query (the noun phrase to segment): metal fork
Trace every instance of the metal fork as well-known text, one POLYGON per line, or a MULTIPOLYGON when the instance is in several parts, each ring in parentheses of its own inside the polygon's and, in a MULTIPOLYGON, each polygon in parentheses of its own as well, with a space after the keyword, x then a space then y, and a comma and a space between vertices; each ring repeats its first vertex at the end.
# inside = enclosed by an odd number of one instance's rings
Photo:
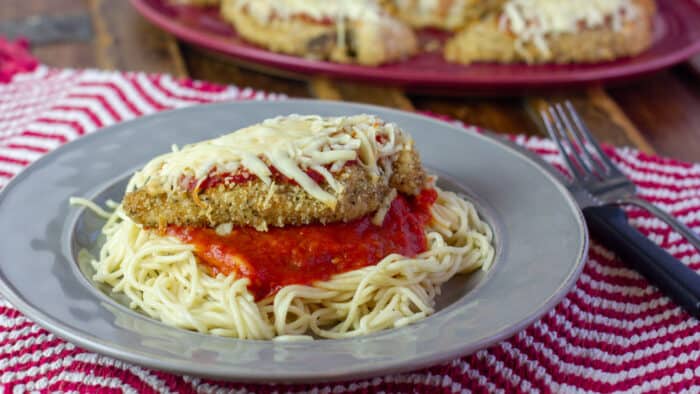
POLYGON ((550 137, 555 141, 567 164, 574 179, 586 190, 602 203, 619 205, 628 204, 635 205, 647 210, 665 222, 680 234, 698 250, 700 250, 700 236, 670 214, 651 203, 637 196, 635 184, 620 171, 604 152, 570 102, 566 100, 563 104, 556 104, 541 111, 541 116, 550 137))
POLYGON ((552 105, 540 113, 545 127, 550 136, 556 143, 570 170, 573 180, 567 187, 579 204, 591 233, 604 245, 615 252, 650 281, 694 316, 700 317, 700 275, 678 260, 640 233, 630 225, 625 214, 618 205, 628 203, 638 205, 648 209, 662 218, 696 247, 700 248, 700 241, 697 235, 670 215, 636 196, 634 184, 616 167, 604 153, 570 103, 552 105))

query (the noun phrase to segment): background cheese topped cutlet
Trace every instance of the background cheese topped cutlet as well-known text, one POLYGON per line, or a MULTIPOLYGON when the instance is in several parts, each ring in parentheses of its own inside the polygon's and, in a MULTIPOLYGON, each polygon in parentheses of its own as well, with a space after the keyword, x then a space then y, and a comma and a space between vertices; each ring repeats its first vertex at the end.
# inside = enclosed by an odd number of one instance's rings
POLYGON ((444 55, 448 61, 462 63, 485 62, 570 63, 600 62, 638 54, 651 46, 653 30, 652 21, 655 14, 655 4, 653 0, 509 0, 497 11, 476 22, 468 25, 447 42, 444 55))
POLYGON ((146 226, 159 227, 172 224, 215 227, 224 224, 251 226, 263 231, 269 226, 278 226, 349 221, 378 211, 396 191, 409 195, 417 195, 425 184, 425 174, 411 138, 395 125, 369 115, 324 118, 317 116, 291 115, 267 120, 261 123, 215 139, 186 146, 181 149, 155 158, 133 176, 124 200, 124 209, 133 220, 146 226))
POLYGON ((232 23, 239 34, 247 40, 273 51, 312 58, 348 63, 357 63, 365 65, 376 65, 404 59, 416 53, 418 49, 417 39, 413 31, 406 25, 388 14, 376 0, 222 0, 221 12, 224 19, 232 23))
MULTIPOLYGON (((435 28, 449 31, 451 35, 442 47, 446 62, 468 64, 480 62, 517 63, 595 63, 636 55, 649 48, 653 40, 653 21, 656 11, 655 0, 220 0, 222 17, 231 23, 244 39, 273 51, 315 59, 375 66, 405 59, 421 51, 418 37, 420 29, 435 28)), ((216 0, 184 0, 195 2, 216 0)))

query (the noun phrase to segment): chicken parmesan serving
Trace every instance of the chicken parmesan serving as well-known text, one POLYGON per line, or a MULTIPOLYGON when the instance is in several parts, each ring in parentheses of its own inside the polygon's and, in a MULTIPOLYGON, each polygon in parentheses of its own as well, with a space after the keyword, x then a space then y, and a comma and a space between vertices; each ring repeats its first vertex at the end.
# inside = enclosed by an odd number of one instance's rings
MULTIPOLYGON (((442 29, 449 34, 442 48, 445 61, 466 64, 482 62, 515 63, 595 63, 636 55, 649 48, 653 40, 653 21, 656 11, 655 0, 278 0, 170 0, 198 5, 215 5, 220 7, 222 17, 231 24, 244 39, 273 51, 316 59, 374 66, 407 58, 421 51, 418 37, 422 29, 442 29)), ((423 44, 426 51, 434 51, 436 42, 432 40, 423 44)))
POLYGON ((466 25, 449 40, 445 47, 445 58, 449 61, 467 64, 476 62, 577 63, 588 63, 606 61, 639 54, 651 46, 653 38, 653 20, 656 10, 654 0, 507 0, 477 21, 466 25))
POLYGON ((364 65, 376 65, 401 60, 411 56, 417 52, 417 40, 413 31, 407 26, 391 16, 374 0, 221 0, 221 14, 224 19, 232 23, 239 34, 247 40, 273 51, 311 58, 346 63, 356 63, 364 65))
POLYGON ((425 171, 412 137, 396 125, 370 115, 334 117, 291 115, 267 120, 221 137, 188 145, 154 158, 131 177, 122 204, 114 204, 112 213, 104 212, 86 200, 75 199, 107 217, 100 257, 93 260, 94 279, 129 297, 131 307, 173 326, 222 336, 255 339, 344 338, 408 324, 432 314, 442 284, 457 274, 487 268, 495 256, 491 231, 468 200, 435 186, 435 177, 425 171))

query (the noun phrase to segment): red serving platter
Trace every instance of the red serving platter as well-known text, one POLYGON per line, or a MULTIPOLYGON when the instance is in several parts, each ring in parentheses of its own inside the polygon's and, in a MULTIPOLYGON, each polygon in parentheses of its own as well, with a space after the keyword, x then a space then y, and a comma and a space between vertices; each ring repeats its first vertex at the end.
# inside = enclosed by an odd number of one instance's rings
MULTIPOLYGON (((657 0, 659 12, 654 22, 654 44, 649 50, 635 57, 597 64, 571 65, 525 65, 477 64, 468 66, 446 63, 439 51, 424 53, 401 62, 374 67, 326 62, 274 53, 248 43, 241 39, 233 28, 220 18, 216 7, 203 8, 173 4, 167 0, 130 0, 134 7, 151 22, 187 42, 231 56, 247 64, 263 66, 268 70, 290 72, 299 76, 320 75, 399 86, 418 91, 467 92, 502 92, 520 90, 561 87, 624 80, 652 72, 683 61, 700 51, 700 0, 657 0)), ((418 32, 422 42, 444 41, 446 33, 425 30, 418 32)))

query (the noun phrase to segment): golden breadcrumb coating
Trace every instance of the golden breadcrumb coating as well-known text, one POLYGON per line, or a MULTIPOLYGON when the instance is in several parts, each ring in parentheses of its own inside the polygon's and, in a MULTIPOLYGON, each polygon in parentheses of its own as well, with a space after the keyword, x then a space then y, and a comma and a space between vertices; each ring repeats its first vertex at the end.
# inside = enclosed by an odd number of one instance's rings
POLYGON ((426 175, 422 167, 418 153, 414 150, 404 150, 399 153, 392 166, 392 175, 385 174, 375 179, 360 165, 345 166, 335 177, 343 186, 341 193, 335 193, 325 184, 323 189, 337 196, 337 205, 333 208, 312 197, 300 186, 288 182, 269 186, 257 179, 245 183, 228 186, 223 184, 204 190, 197 195, 198 201, 194 199, 192 193, 183 191, 169 192, 146 186, 126 194, 123 203, 124 210, 134 221, 149 227, 163 227, 170 224, 188 226, 215 227, 229 222, 235 226, 252 226, 259 230, 266 230, 268 226, 282 227, 286 225, 300 225, 314 223, 346 222, 372 213, 378 210, 393 187, 403 194, 417 195, 425 184, 426 175))
POLYGON ((547 57, 531 43, 525 43, 521 51, 516 49, 516 36, 500 28, 498 15, 493 15, 469 26, 454 36, 445 46, 444 54, 447 61, 467 64, 478 62, 489 62, 512 63, 518 62, 535 63, 586 63, 608 61, 623 57, 636 55, 649 48, 653 39, 653 28, 652 23, 655 12, 655 4, 653 0, 634 0, 641 14, 638 18, 624 23, 621 29, 615 30, 609 26, 584 30, 577 33, 569 33, 546 36, 546 42, 551 54, 547 57))
POLYGON ((235 1, 223 0, 221 10, 222 17, 233 25, 238 33, 246 40, 272 51, 322 60, 330 60, 343 63, 357 63, 365 65, 377 65, 408 58, 418 51, 418 43, 415 34, 409 27, 388 15, 375 21, 349 21, 340 26, 334 23, 323 23, 314 21, 308 18, 296 17, 285 19, 274 19, 264 24, 236 6, 235 1))

